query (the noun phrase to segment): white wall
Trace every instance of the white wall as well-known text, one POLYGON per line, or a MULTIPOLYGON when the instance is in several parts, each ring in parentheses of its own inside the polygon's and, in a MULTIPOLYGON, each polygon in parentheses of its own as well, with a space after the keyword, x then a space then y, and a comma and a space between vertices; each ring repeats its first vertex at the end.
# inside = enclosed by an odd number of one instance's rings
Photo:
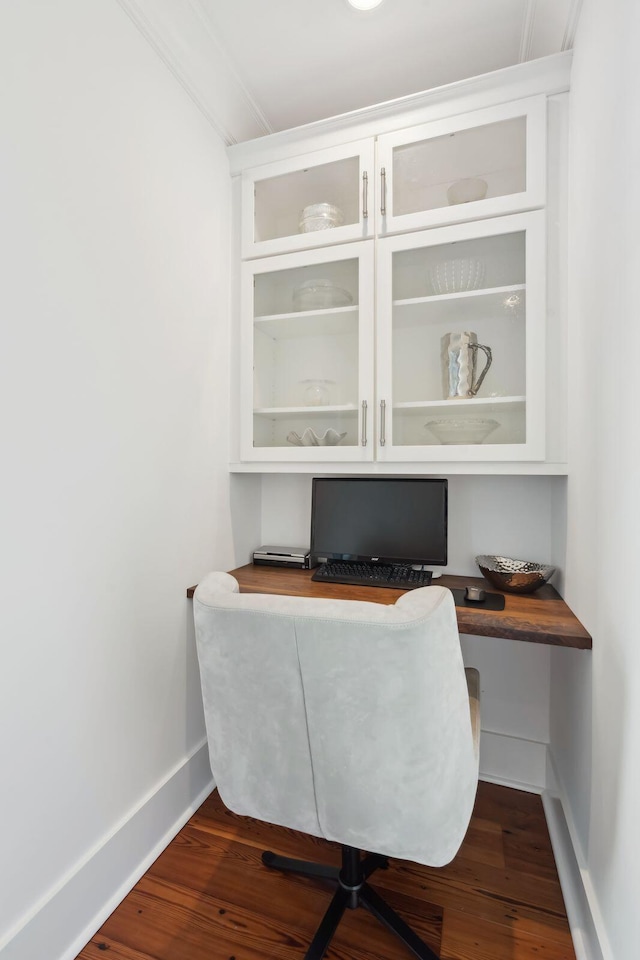
MULTIPOLYGON (((545 562, 556 562, 552 545, 553 519, 551 505, 551 491, 562 488, 566 482, 563 477, 449 476, 449 563, 441 572, 474 576, 480 575, 474 559, 477 554, 500 554, 545 562)), ((265 544, 309 545, 312 477, 306 475, 264 474, 262 480, 262 523, 261 542, 265 544)))
POLYGON ((640 275, 640 125, 637 120, 640 97, 640 5, 634 0, 585 0, 575 44, 572 78, 570 160, 569 300, 571 474, 568 486, 566 599, 594 636, 592 664, 568 651, 553 651, 552 669, 551 743, 560 790, 605 960, 635 960, 640 942, 640 831, 637 826, 640 795, 637 733, 640 729, 640 647, 636 617, 639 576, 640 510, 637 503, 640 464, 639 397, 635 369, 640 350, 638 279, 640 275))
MULTIPOLYGON (((23 928, 4 950, 3 958, 57 957, 81 929, 104 890, 80 890, 68 926, 54 919, 55 937, 37 944, 23 926, 128 819, 184 768, 188 772, 174 809, 154 808, 150 847, 206 784, 206 771, 193 783, 188 758, 199 750, 204 732, 186 588, 211 568, 234 564, 227 477, 229 184, 225 151, 220 140, 114 0, 11 0, 0 5, 0 158, 0 282, 2 427, 2 667, 0 671, 0 946, 23 928)), ((120 883, 127 857, 113 867, 120 883)))

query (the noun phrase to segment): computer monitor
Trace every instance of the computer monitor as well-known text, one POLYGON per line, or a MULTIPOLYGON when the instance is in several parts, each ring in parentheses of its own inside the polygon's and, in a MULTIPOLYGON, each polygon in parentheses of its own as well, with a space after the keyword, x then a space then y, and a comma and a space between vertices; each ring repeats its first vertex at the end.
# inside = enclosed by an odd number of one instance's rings
POLYGON ((313 478, 310 555, 316 559, 368 561, 417 565, 447 565, 447 503, 448 485, 446 479, 348 478, 313 478))

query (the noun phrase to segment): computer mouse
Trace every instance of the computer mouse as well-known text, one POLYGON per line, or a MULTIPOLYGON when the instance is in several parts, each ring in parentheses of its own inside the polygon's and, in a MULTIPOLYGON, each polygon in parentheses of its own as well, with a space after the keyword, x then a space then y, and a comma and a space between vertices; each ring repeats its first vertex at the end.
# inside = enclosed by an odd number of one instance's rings
POLYGON ((484 589, 480 587, 470 585, 465 588, 465 599, 471 601, 480 602, 484 600, 486 596, 486 593, 484 589))

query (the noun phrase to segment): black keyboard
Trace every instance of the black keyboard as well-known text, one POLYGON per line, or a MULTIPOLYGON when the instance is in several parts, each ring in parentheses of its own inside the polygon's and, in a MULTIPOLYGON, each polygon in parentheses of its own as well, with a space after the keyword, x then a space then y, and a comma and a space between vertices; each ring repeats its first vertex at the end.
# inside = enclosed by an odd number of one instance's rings
POLYGON ((425 570, 414 570, 411 566, 362 562, 329 561, 320 565, 314 573, 311 580, 329 583, 340 583, 367 586, 377 586, 388 587, 406 590, 427 586, 431 583, 432 575, 431 571, 425 570))

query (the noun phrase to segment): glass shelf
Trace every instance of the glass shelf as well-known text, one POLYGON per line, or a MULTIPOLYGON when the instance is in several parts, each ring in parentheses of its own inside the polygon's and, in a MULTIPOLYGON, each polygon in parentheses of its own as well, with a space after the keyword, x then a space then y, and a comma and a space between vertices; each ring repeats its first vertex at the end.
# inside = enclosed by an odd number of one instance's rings
POLYGON ((352 306, 303 311, 255 317, 254 328, 266 334, 275 340, 302 337, 329 336, 342 334, 356 329, 358 321, 358 306, 352 306))
POLYGON ((454 414, 461 410, 479 412, 499 412, 507 407, 524 410, 526 400, 525 396, 496 397, 443 400, 426 400, 399 402, 394 404, 393 409, 408 415, 417 414, 430 409, 437 409, 441 411, 448 411, 454 414))
POLYGON ((273 407, 255 408, 253 412, 255 416, 275 420, 282 420, 303 417, 307 417, 315 419, 321 419, 329 417, 334 414, 354 413, 358 410, 355 404, 339 405, 300 406, 282 407, 273 407))
POLYGON ((394 315, 394 327, 399 328, 422 323, 435 323, 440 321, 464 323, 487 318, 495 321, 521 319, 525 317, 526 297, 524 284, 515 284, 496 288, 413 298, 393 301, 394 315))

